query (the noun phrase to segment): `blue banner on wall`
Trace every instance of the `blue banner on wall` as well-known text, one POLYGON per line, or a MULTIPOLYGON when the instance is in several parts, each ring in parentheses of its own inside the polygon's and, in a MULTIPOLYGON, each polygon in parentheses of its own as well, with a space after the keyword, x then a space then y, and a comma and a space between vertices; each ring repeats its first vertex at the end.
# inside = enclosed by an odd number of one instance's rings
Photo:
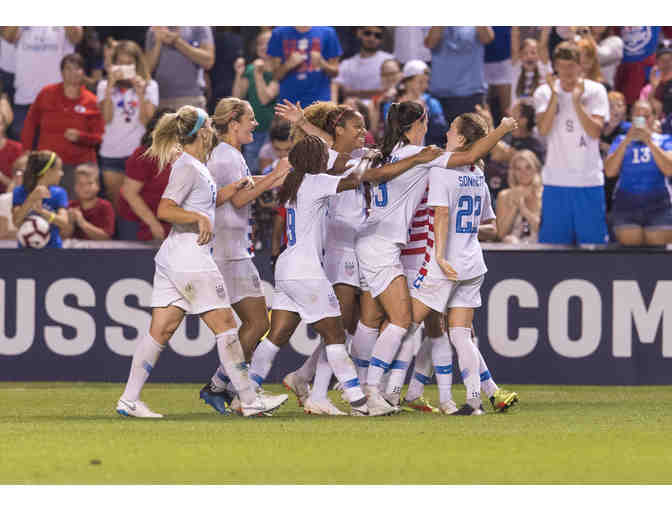
MULTIPOLYGON (((664 252, 492 251, 485 253, 489 269, 482 291, 483 307, 477 312, 475 322, 480 348, 496 380, 503 383, 568 384, 672 384, 672 280, 663 279, 669 274, 670 255, 664 252)), ((149 330, 151 286, 154 271, 153 250, 141 249, 111 250, 105 249, 29 251, 9 249, 0 251, 0 381, 125 381, 137 340, 149 330)), ((218 364, 213 334, 194 316, 183 322, 152 373, 151 381, 208 381, 218 364)), ((279 356, 267 380, 276 381, 299 366, 318 342, 303 322, 279 356)), ((272 289, 266 260, 261 259, 260 270, 269 304, 272 289)))

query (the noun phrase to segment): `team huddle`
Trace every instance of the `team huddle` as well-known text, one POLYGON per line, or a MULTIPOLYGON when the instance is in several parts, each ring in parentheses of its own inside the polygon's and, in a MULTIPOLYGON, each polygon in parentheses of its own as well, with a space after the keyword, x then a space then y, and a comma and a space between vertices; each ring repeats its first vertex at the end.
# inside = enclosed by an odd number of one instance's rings
POLYGON ((279 159, 270 174, 252 178, 241 152, 242 145, 252 142, 256 123, 251 105, 237 98, 221 99, 211 119, 203 110, 187 106, 160 119, 147 155, 158 159, 160 169, 172 161, 172 170, 156 216, 173 225, 156 256, 150 331, 138 342, 127 384, 115 410, 123 416, 162 418, 139 399, 141 391, 161 353, 186 314, 198 314, 215 335, 219 364, 199 397, 221 414, 269 415, 288 399, 288 395, 271 395, 261 388, 280 349, 286 345, 302 319, 320 335, 320 344, 300 368, 282 380, 308 414, 345 415, 327 396, 333 374, 353 416, 391 415, 402 409, 456 415, 482 415, 481 390, 497 412, 516 404, 519 395, 498 387, 472 338, 473 311, 481 305, 480 288, 487 270, 478 238, 480 231, 497 228, 481 160, 505 134, 515 128, 515 121, 506 117, 495 130, 478 114, 463 114, 452 121, 445 149, 422 146, 427 129, 427 111, 417 102, 394 103, 389 110, 384 138, 378 149, 364 149, 366 131, 362 115, 349 107, 320 101, 305 109, 287 102, 276 107, 278 114, 292 123, 292 147, 288 158, 279 159), (286 209, 286 249, 277 257, 270 323, 258 273, 252 261, 251 203, 266 190, 279 187, 279 201, 286 209), (453 350, 457 355, 467 400, 459 408, 452 398, 453 350), (436 375, 440 404, 435 408, 423 396, 424 387, 436 375), (414 372, 405 397, 400 396, 422 330, 424 336, 415 356, 414 372), (234 310, 243 324, 237 328, 234 310))

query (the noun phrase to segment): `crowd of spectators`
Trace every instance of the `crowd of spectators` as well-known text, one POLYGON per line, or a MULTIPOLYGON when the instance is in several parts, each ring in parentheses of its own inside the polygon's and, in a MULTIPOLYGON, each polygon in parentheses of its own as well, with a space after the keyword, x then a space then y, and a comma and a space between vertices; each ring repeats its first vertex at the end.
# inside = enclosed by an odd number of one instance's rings
MULTIPOLYGON (((52 246, 59 246, 62 238, 141 240, 162 240, 170 227, 156 218, 156 210, 171 169, 158 174, 155 162, 142 156, 151 141, 151 130, 161 116, 188 104, 212 110, 218 100, 231 95, 249 101, 258 123, 253 140, 242 151, 252 174, 267 174, 292 146, 290 123, 275 114, 275 104, 298 103, 305 108, 317 100, 346 104, 363 114, 368 146, 382 138, 387 112, 393 102, 414 101, 424 105, 429 119, 425 143, 443 145, 452 119, 463 113, 477 112, 493 127, 507 114, 516 118, 519 127, 496 146, 486 162, 486 175, 498 216, 498 241, 509 243, 603 243, 609 241, 632 246, 672 243, 672 45, 672 27, 309 27, 0 27, 0 238, 15 238, 17 225, 28 214, 43 214, 56 232, 52 246)), ((278 201, 272 189, 259 196, 254 208, 256 249, 270 248, 278 201)))

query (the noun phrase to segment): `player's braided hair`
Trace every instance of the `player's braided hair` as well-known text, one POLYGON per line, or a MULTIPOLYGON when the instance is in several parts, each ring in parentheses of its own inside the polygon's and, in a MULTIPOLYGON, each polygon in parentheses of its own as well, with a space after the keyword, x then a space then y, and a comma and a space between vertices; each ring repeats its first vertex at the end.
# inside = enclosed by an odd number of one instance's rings
POLYGON ((293 169, 287 176, 278 195, 279 201, 282 204, 289 202, 295 202, 299 188, 306 173, 316 174, 326 171, 328 159, 328 150, 326 144, 321 138, 311 135, 307 135, 304 139, 298 142, 292 149, 289 154, 289 161, 293 169))
POLYGON ((392 103, 389 109, 383 141, 380 147, 381 155, 376 158, 373 162, 374 167, 380 166, 388 162, 391 153, 394 148, 400 141, 404 144, 409 143, 406 133, 418 119, 421 119, 426 113, 422 105, 413 101, 407 101, 400 103, 392 103))
POLYGON ((163 170, 168 163, 172 161, 178 152, 186 145, 193 143, 196 139, 198 135, 198 130, 192 133, 198 121, 198 109, 192 106, 187 105, 180 108, 176 113, 170 114, 166 114, 158 121, 157 125, 152 134, 153 139, 150 147, 145 151, 144 155, 158 160, 158 164, 159 172, 163 170))
MULTIPOLYGON (((30 151, 23 177, 23 184, 26 194, 30 194, 35 188, 41 176, 40 173, 49 162, 52 156, 53 152, 49 150, 41 150, 37 151, 30 151)), ((50 167, 52 168, 58 164, 61 159, 56 155, 50 167)))

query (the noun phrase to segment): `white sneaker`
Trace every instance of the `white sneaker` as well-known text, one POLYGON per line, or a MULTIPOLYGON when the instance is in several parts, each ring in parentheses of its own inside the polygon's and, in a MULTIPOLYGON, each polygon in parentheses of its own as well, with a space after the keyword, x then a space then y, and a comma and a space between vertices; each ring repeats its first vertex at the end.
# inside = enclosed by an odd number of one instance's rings
POLYGON ((272 412, 286 402, 288 398, 288 395, 277 395, 273 396, 269 394, 261 393, 257 393, 255 400, 249 404, 242 403, 241 407, 243 416, 247 417, 259 415, 272 412))
POLYGON ((454 401, 451 400, 443 403, 440 403, 439 408, 441 414, 450 415, 455 414, 458 410, 458 409, 454 401))
POLYGON ((304 413, 309 414, 322 415, 343 416, 347 414, 338 409, 328 398, 321 400, 311 399, 310 397, 305 401, 304 408, 304 413))
POLYGON ((295 373, 294 371, 285 376, 283 380, 283 384, 287 389, 295 394, 300 407, 303 407, 310 394, 310 385, 295 373))
POLYGON ((153 412, 147 407, 145 403, 139 400, 135 401, 128 401, 120 398, 117 404, 116 411, 119 414, 126 417, 149 418, 163 418, 163 415, 153 412))
POLYGON ((393 414, 398 411, 398 408, 390 405, 382 396, 378 388, 369 386, 367 389, 367 403, 370 416, 377 416, 393 414))

